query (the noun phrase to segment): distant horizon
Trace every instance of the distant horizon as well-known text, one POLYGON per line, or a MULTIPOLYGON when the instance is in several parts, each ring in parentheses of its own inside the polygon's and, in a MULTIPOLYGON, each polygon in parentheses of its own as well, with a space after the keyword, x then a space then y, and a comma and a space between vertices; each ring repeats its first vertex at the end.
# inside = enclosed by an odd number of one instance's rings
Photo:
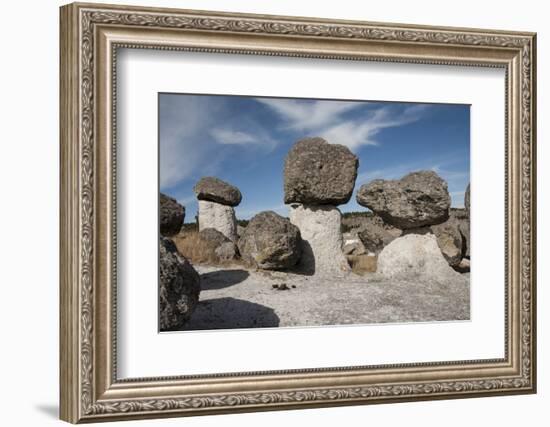
POLYGON ((464 192, 470 180, 470 105, 372 101, 353 101, 256 97, 232 95, 201 95, 160 93, 159 103, 160 191, 175 199, 186 208, 186 219, 194 218, 199 206, 192 188, 202 176, 215 176, 238 187, 243 195, 243 202, 235 208, 237 218, 246 220, 262 211, 271 210, 288 217, 288 206, 283 203, 283 178, 284 158, 294 143, 305 137, 320 136, 329 142, 345 145, 359 158, 359 169, 353 195, 349 202, 337 207, 343 212, 368 212, 355 202, 355 195, 360 186, 375 179, 398 179, 410 172, 421 170, 433 170, 447 182, 453 208, 463 208, 464 192))

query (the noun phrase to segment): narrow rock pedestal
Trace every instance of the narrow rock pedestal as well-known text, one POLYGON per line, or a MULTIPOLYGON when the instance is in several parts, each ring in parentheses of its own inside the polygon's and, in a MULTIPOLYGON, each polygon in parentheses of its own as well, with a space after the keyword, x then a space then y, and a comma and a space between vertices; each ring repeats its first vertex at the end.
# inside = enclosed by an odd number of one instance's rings
POLYGON ((221 233, 233 242, 237 242, 237 226, 234 208, 230 206, 225 205, 215 202, 203 200, 199 200, 198 203, 199 207, 199 211, 198 215, 199 219, 199 231, 209 228, 213 228, 221 233))
POLYGON ((314 205, 292 204, 290 208, 290 222, 299 228, 302 240, 302 255, 299 264, 300 269, 309 274, 328 273, 340 273, 352 271, 342 251, 341 214, 337 207, 329 205, 314 205))

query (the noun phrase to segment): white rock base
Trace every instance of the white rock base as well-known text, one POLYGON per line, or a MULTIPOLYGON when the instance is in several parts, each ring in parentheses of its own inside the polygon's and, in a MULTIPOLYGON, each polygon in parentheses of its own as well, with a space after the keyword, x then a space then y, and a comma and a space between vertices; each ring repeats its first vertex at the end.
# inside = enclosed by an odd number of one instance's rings
POLYGON ((408 234, 394 240, 384 248, 378 256, 377 265, 377 272, 383 276, 388 278, 403 279, 410 279, 416 276, 422 276, 430 278, 439 282, 444 282, 450 280, 462 279, 461 275, 451 268, 443 256, 437 242, 436 237, 432 234, 408 234))
POLYGON ((322 273, 339 273, 351 271, 347 260, 342 251, 341 212, 334 206, 322 206, 295 204, 290 206, 290 222, 299 228, 303 243, 302 254, 299 266, 306 272, 311 274, 322 273))
POLYGON ((199 219, 199 231, 208 228, 213 228, 220 232, 233 242, 237 242, 237 226, 235 214, 233 207, 220 204, 215 202, 199 200, 199 211, 198 215, 199 219))

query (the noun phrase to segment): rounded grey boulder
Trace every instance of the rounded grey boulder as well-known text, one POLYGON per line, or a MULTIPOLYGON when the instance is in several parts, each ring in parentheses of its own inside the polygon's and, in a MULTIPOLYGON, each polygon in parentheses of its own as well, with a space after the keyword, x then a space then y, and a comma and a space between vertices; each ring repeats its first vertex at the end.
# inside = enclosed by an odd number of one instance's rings
POLYGON ((187 259, 178 254, 177 250, 173 242, 165 237, 160 237, 159 278, 159 312, 160 330, 163 331, 175 330, 183 326, 189 319, 197 306, 200 292, 200 276, 187 259))
POLYGON ((358 161, 357 157, 345 146, 336 144, 330 144, 324 139, 316 137, 314 138, 305 138, 297 142, 291 149, 287 155, 284 168, 284 202, 288 204, 292 203, 337 205, 347 203, 352 195, 357 175, 358 161))
POLYGON ((174 199, 160 192, 160 234, 163 236, 172 236, 179 233, 184 222, 185 214, 185 208, 174 199))
POLYGON ((411 173, 398 180, 386 180, 378 179, 360 187, 357 196, 358 204, 367 207, 389 224, 402 229, 407 229, 442 223, 448 219, 451 201, 446 182, 433 171, 421 171, 411 173))
POLYGON ((233 207, 239 205, 242 199, 242 194, 238 188, 216 177, 202 177, 193 188, 198 200, 202 200, 214 202, 233 207))
POLYGON ((277 270, 290 268, 297 264, 301 255, 301 239, 299 229, 287 219, 271 211, 264 211, 256 215, 251 219, 238 242, 238 246, 242 259, 248 264, 257 268, 272 270, 277 270))
POLYGON ((416 234, 407 234, 394 240, 384 248, 378 257, 377 264, 377 272, 384 277, 395 279, 405 279, 409 280, 417 276, 424 276, 441 283, 446 283, 457 280, 465 281, 460 274, 453 270, 445 259, 437 243, 435 235, 429 233, 424 235, 416 234))

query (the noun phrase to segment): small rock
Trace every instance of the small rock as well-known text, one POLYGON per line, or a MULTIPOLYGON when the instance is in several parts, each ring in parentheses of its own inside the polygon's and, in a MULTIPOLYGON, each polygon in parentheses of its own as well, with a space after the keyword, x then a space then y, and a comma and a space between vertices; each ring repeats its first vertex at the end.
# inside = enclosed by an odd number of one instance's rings
POLYGON ((470 272, 470 260, 465 258, 461 260, 461 261, 455 268, 455 270, 461 273, 466 273, 470 272))
POLYGON ((365 247, 359 238, 354 238, 356 239, 344 239, 343 247, 342 248, 342 252, 346 255, 361 255, 366 253, 366 251, 365 247))
POLYGON ((198 200, 204 200, 214 202, 233 207, 238 205, 242 199, 241 191, 236 187, 215 177, 203 177, 197 183, 194 188, 198 200))
POLYGON ((185 216, 185 208, 174 199, 160 192, 160 235, 168 237, 173 236, 179 233, 183 225, 185 216))
POLYGON ((411 173, 398 180, 384 180, 378 179, 360 187, 357 196, 357 203, 370 209, 387 223, 402 229, 407 229, 442 223, 448 219, 451 200, 448 191, 447 183, 432 171, 421 171, 411 173))
POLYGON ((177 329, 183 326, 190 318, 198 303, 200 291, 200 276, 187 259, 179 255, 173 242, 167 238, 161 237, 160 241, 159 274, 159 306, 160 330, 165 331, 177 329))
POLYGON ((324 139, 316 137, 314 138, 305 138, 297 142, 291 149, 286 157, 284 169, 284 204, 297 203, 323 205, 337 205, 347 203, 351 197, 357 176, 358 158, 344 145, 330 144, 324 139))

